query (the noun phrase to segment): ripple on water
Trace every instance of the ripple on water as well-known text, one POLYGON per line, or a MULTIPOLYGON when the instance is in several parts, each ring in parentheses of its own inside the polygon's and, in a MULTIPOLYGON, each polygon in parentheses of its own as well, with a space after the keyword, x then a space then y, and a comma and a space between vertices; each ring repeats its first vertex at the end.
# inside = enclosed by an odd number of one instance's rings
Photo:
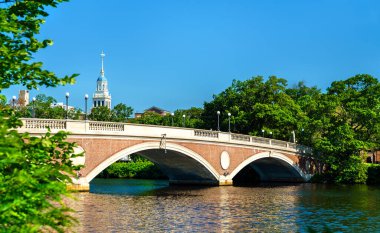
MULTIPOLYGON (((305 232, 308 226, 312 226, 317 229, 322 229, 324 224, 337 231, 346 232, 354 232, 366 230, 371 233, 380 230, 380 210, 372 207, 379 204, 380 188, 366 190, 347 187, 342 188, 335 186, 331 187, 309 184, 284 186, 254 187, 186 187, 182 186, 166 187, 164 183, 145 183, 144 190, 136 189, 136 182, 128 186, 128 181, 124 181, 119 195, 117 190, 120 183, 113 184, 111 180, 107 187, 114 185, 111 194, 93 193, 77 193, 78 200, 72 207, 77 210, 76 215, 82 224, 74 230, 81 232, 305 232)), ((94 190, 108 191, 101 184, 94 190)))

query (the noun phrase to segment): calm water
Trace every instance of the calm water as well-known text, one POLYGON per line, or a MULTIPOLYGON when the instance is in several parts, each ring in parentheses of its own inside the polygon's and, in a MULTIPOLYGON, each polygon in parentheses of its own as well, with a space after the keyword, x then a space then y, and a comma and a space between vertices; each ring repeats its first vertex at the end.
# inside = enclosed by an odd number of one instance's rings
POLYGON ((76 193, 78 199, 72 207, 77 210, 77 217, 82 224, 74 230, 78 232, 307 232, 307 227, 310 226, 319 231, 326 225, 336 232, 380 232, 380 187, 374 187, 362 185, 352 186, 339 186, 308 184, 292 185, 264 185, 260 187, 200 187, 178 186, 168 187, 167 181, 96 179, 91 184, 91 193, 76 193))

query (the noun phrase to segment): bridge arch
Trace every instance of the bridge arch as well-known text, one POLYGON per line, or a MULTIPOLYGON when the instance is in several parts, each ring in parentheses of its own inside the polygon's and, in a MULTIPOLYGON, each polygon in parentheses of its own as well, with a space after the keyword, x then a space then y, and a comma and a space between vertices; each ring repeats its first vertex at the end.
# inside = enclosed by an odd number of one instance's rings
POLYGON ((241 171, 248 166, 252 166, 252 167, 259 175, 262 181, 307 181, 311 178, 308 175, 304 174, 297 164, 291 159, 285 155, 276 152, 268 151, 266 152, 262 152, 251 156, 238 165, 231 173, 229 177, 231 180, 241 171), (261 169, 257 165, 260 163, 268 163, 272 166, 277 165, 277 168, 282 167, 288 171, 290 175, 289 177, 280 177, 274 178, 267 174, 266 173, 265 169, 261 169))
MULTIPOLYGON (((209 162, 205 160, 202 156, 195 152, 183 146, 173 143, 166 143, 166 150, 159 148, 159 144, 156 142, 144 142, 124 149, 114 154, 105 160, 91 171, 90 171, 86 177, 83 177, 86 181, 88 183, 98 175, 102 171, 113 163, 126 156, 132 154, 137 153, 141 154, 145 157, 154 162, 159 166, 160 166, 164 173, 169 176, 169 181, 172 183, 186 183, 186 180, 176 180, 173 174, 167 174, 165 170, 169 168, 165 165, 159 163, 163 161, 162 158, 167 160, 169 159, 162 156, 171 156, 172 159, 174 155, 175 156, 180 157, 187 159, 187 163, 194 166, 199 171, 195 171, 192 173, 197 173, 204 174, 205 183, 213 183, 217 184, 219 178, 219 174, 209 162), (153 153, 156 153, 159 152, 161 157, 155 157, 149 156, 153 153)), ((192 180, 188 180, 188 183, 192 183, 192 180)), ((201 182, 202 184, 202 180, 197 180, 201 182)))

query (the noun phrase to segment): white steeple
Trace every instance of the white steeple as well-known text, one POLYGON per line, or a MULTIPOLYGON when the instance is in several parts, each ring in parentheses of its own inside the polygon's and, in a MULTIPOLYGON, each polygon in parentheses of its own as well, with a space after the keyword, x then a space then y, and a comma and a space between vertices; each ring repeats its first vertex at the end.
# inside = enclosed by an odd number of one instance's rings
POLYGON ((103 51, 100 55, 101 57, 101 68, 100 75, 97 80, 97 85, 96 90, 93 96, 93 107, 106 106, 111 109, 111 95, 109 94, 108 87, 108 81, 105 76, 104 71, 104 59, 105 55, 103 51))

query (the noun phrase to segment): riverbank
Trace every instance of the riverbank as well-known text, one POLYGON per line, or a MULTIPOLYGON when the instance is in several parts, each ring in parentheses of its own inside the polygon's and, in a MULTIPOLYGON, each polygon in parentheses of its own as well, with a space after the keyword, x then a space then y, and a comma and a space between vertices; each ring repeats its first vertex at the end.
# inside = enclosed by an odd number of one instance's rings
POLYGON ((147 160, 139 158, 133 161, 125 162, 117 162, 112 164, 98 175, 97 178, 124 178, 145 179, 168 179, 161 171, 159 167, 155 164, 147 160))

